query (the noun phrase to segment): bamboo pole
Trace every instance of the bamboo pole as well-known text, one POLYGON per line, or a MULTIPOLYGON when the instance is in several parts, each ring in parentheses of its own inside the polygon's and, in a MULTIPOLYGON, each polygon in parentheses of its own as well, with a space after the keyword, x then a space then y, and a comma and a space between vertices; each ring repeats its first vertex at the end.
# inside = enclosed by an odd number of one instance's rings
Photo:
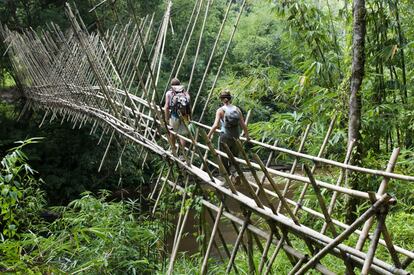
POLYGON ((203 275, 206 274, 207 270, 208 260, 211 249, 212 244, 219 225, 219 222, 223 212, 223 207, 224 209, 223 203, 221 203, 218 210, 216 218, 214 224, 213 229, 211 233, 209 244, 208 244, 206 253, 205 253, 201 267, 200 273, 203 275))
POLYGON ((233 24, 233 29, 231 33, 225 50, 223 54, 223 57, 219 66, 214 80, 211 88, 200 116, 199 121, 203 121, 202 120, 207 109, 207 106, 210 100, 217 82, 226 58, 230 47, 232 42, 239 23, 240 21, 241 16, 244 10, 246 4, 246 0, 243 0, 243 1, 234 25, 233 24))
POLYGON ((226 270, 227 275, 231 270, 233 266, 237 253, 241 240, 242 242, 243 235, 249 223, 249 221, 250 220, 246 219, 241 227, 232 251, 230 260, 229 261, 226 270))
MULTIPOLYGON (((336 113, 335 115, 332 119, 328 128, 328 130, 326 134, 322 144, 319 150, 317 157, 321 157, 323 154, 328 143, 329 139, 334 127, 336 120, 336 113)), ((309 183, 305 183, 300 194, 297 202, 297 206, 295 208, 293 212, 296 215, 299 209, 299 205, 302 205, 303 201, 309 185, 309 183)), ((312 172, 313 173, 316 169, 316 164, 314 164, 311 170, 312 172)))
MULTIPOLYGON (((303 149, 307 138, 311 128, 312 124, 308 124, 305 130, 301 139, 300 144, 297 151, 301 153, 303 149)), ((283 190, 282 194, 284 197, 286 196, 290 186, 292 180, 291 179, 287 179, 283 190)), ((298 157, 295 157, 294 161, 292 164, 291 171, 290 169, 290 174, 294 174, 295 172, 298 161, 298 157)), ((277 212, 280 212, 282 204, 278 203, 277 210, 277 212)))
MULTIPOLYGON (((368 219, 366 223, 365 223, 357 243, 356 248, 357 249, 361 251, 363 247, 368 235, 373 222, 373 218, 369 219, 368 219)), ((393 150, 393 151, 389 161, 387 165, 386 172, 392 172, 393 170, 399 154, 400 150, 401 149, 397 148, 393 150)), ((381 183, 376 195, 380 195, 380 196, 384 194, 387 187, 388 186, 389 178, 384 178, 381 183)))
POLYGON ((209 15, 209 10, 212 3, 212 1, 211 0, 207 0, 206 8, 205 9, 205 13, 201 28, 199 38, 198 44, 197 46, 195 55, 192 68, 191 70, 190 77, 188 83, 188 90, 190 90, 193 78, 199 55, 202 43, 202 40, 206 24, 208 15, 209 15))
MULTIPOLYGON (((384 219, 380 219, 379 218, 377 227, 374 232, 373 237, 371 241, 371 244, 368 250, 366 259, 365 260, 361 273, 361 275, 366 275, 369 273, 373 260, 380 236, 383 227, 384 219)), ((383 215, 382 213, 378 215, 383 215)))
POLYGON ((262 254, 259 266, 258 273, 261 274, 262 274, 263 269, 265 264, 267 260, 267 258, 268 252, 271 246, 273 239, 273 232, 270 232, 270 233, 266 241, 265 249, 264 250, 262 254))
POLYGON ((240 167, 237 162, 236 162, 232 153, 227 144, 222 144, 224 149, 226 152, 228 156, 231 163, 233 163, 234 167, 235 167, 237 172, 241 179, 241 181, 243 184, 247 189, 251 197, 253 197, 253 198, 256 203, 258 207, 263 208, 264 206, 263 204, 255 192, 247 181, 240 167))
MULTIPOLYGON (((352 151, 354 147, 355 143, 355 140, 352 140, 349 144, 346 154, 344 162, 344 164, 348 164, 351 158, 352 151)), ((327 212, 328 210, 329 215, 331 215, 336 203, 338 192, 335 191, 332 196, 329 205, 327 212)), ((341 169, 339 177, 338 177, 336 185, 340 185, 342 182, 346 171, 345 169, 341 169)), ((325 221, 322 227, 321 232, 323 235, 326 231, 327 227, 327 223, 325 221)))
POLYGON ((253 157, 255 160, 259 165, 266 176, 268 180, 271 184, 281 203, 283 207, 294 222, 295 224, 299 225, 300 223, 298 219, 289 207, 289 206, 286 201, 279 189, 277 187, 273 179, 270 175, 262 162, 257 154, 254 154, 253 157))
POLYGON ((167 273, 169 275, 173 273, 173 269, 179 246, 186 222, 187 221, 190 210, 190 207, 188 207, 184 215, 183 219, 178 236, 177 235, 176 243, 173 249, 170 259, 169 267, 167 273))
POLYGON ((218 43, 227 20, 230 9, 233 3, 231 0, 227 2, 229 2, 225 13, 219 30, 216 37, 213 47, 211 51, 209 59, 205 69, 204 72, 200 85, 194 100, 192 104, 192 112, 193 114, 197 105, 198 99, 200 95, 204 85, 207 75, 213 59, 218 43))
MULTIPOLYGON (((312 186, 316 195, 318 202, 323 214, 324 214, 325 220, 327 225, 334 237, 337 237, 338 235, 337 231, 333 223, 330 215, 327 208, 324 200, 321 194, 321 191, 317 184, 316 185, 315 179, 311 170, 305 163, 303 167, 310 180, 312 186)), ((346 267, 347 273, 348 274, 355 274, 353 270, 353 267, 349 260, 348 256, 345 252, 341 251, 341 255, 346 267)))
POLYGON ((302 268, 298 270, 297 274, 303 274, 313 266, 317 262, 334 248, 337 246, 350 236, 356 229, 359 226, 375 214, 378 209, 388 202, 392 198, 388 194, 384 194, 380 199, 375 202, 371 207, 352 223, 348 229, 344 231, 340 234, 332 241, 328 244, 308 261, 302 268))
POLYGON ((115 131, 113 130, 107 146, 101 161, 100 164, 99 169, 98 167, 98 172, 100 172, 103 165, 105 159, 109 150, 109 148, 112 142, 113 136, 114 138, 115 131))

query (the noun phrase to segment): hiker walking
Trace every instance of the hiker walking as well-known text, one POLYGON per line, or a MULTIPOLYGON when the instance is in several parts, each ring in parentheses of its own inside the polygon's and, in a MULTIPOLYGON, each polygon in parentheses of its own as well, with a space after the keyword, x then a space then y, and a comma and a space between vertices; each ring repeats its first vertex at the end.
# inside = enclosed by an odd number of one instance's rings
MULTIPOLYGON (((166 120, 172 128, 177 134, 184 135, 188 134, 187 128, 184 124, 190 121, 191 106, 190 105, 190 96, 188 92, 185 88, 180 82, 178 78, 173 78, 170 83, 171 85, 170 89, 166 93, 164 109, 165 117, 166 120)), ((185 146, 185 139, 179 138, 180 142, 183 147, 185 146)), ((174 145, 176 140, 175 135, 171 135, 171 138, 174 145)), ((175 150, 175 148, 172 149, 175 150)))
MULTIPOLYGON (((212 137, 221 122, 221 127, 219 141, 219 149, 222 150, 223 143, 227 145, 234 156, 238 156, 239 152, 236 145, 236 140, 238 140, 240 136, 240 128, 244 129, 244 134, 247 139, 249 139, 248 129, 242 114, 240 110, 237 106, 232 105, 232 97, 229 91, 225 89, 220 95, 220 99, 223 104, 223 106, 216 111, 216 115, 214 123, 208 135, 208 139, 212 137)), ((223 164, 229 174, 231 174, 230 169, 230 159, 222 158, 223 164)), ((236 177, 236 182, 238 181, 238 177, 236 177)))

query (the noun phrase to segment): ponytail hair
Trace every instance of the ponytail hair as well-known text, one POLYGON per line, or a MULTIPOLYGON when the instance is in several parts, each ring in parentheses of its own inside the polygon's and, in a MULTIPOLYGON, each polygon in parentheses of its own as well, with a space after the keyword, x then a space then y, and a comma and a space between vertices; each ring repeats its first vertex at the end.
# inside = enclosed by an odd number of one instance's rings
POLYGON ((231 102, 232 98, 232 95, 231 95, 229 90, 225 89, 227 90, 224 90, 222 93, 221 91, 220 98, 224 103, 228 103, 231 102))

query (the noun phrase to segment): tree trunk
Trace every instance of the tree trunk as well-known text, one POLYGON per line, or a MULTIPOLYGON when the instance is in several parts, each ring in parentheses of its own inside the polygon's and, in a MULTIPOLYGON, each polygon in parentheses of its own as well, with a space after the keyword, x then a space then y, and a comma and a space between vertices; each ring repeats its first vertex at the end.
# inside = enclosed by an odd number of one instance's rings
MULTIPOLYGON (((349 116, 348 135, 348 144, 355 139, 357 148, 352 160, 353 164, 357 165, 361 163, 362 157, 362 144, 360 132, 361 128, 361 97, 360 90, 364 75, 365 55, 366 15, 365 0, 354 0, 353 5, 353 36, 352 55, 353 53, 350 86, 349 116)), ((347 202, 346 209, 346 220, 349 225, 355 218, 355 212, 358 201, 351 197, 347 202)), ((349 186, 353 189, 358 189, 360 178, 352 172, 349 177, 349 186)))

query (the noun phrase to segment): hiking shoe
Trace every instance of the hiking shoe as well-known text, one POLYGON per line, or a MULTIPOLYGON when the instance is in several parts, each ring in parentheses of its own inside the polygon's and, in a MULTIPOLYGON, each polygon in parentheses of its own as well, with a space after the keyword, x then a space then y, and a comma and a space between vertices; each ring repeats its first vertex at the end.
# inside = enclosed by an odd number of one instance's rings
POLYGON ((240 185, 241 183, 241 177, 238 175, 233 178, 235 178, 234 183, 236 186, 240 185))
POLYGON ((231 174, 230 177, 231 182, 236 186, 240 185, 241 181, 241 179, 239 175, 235 175, 231 174))

